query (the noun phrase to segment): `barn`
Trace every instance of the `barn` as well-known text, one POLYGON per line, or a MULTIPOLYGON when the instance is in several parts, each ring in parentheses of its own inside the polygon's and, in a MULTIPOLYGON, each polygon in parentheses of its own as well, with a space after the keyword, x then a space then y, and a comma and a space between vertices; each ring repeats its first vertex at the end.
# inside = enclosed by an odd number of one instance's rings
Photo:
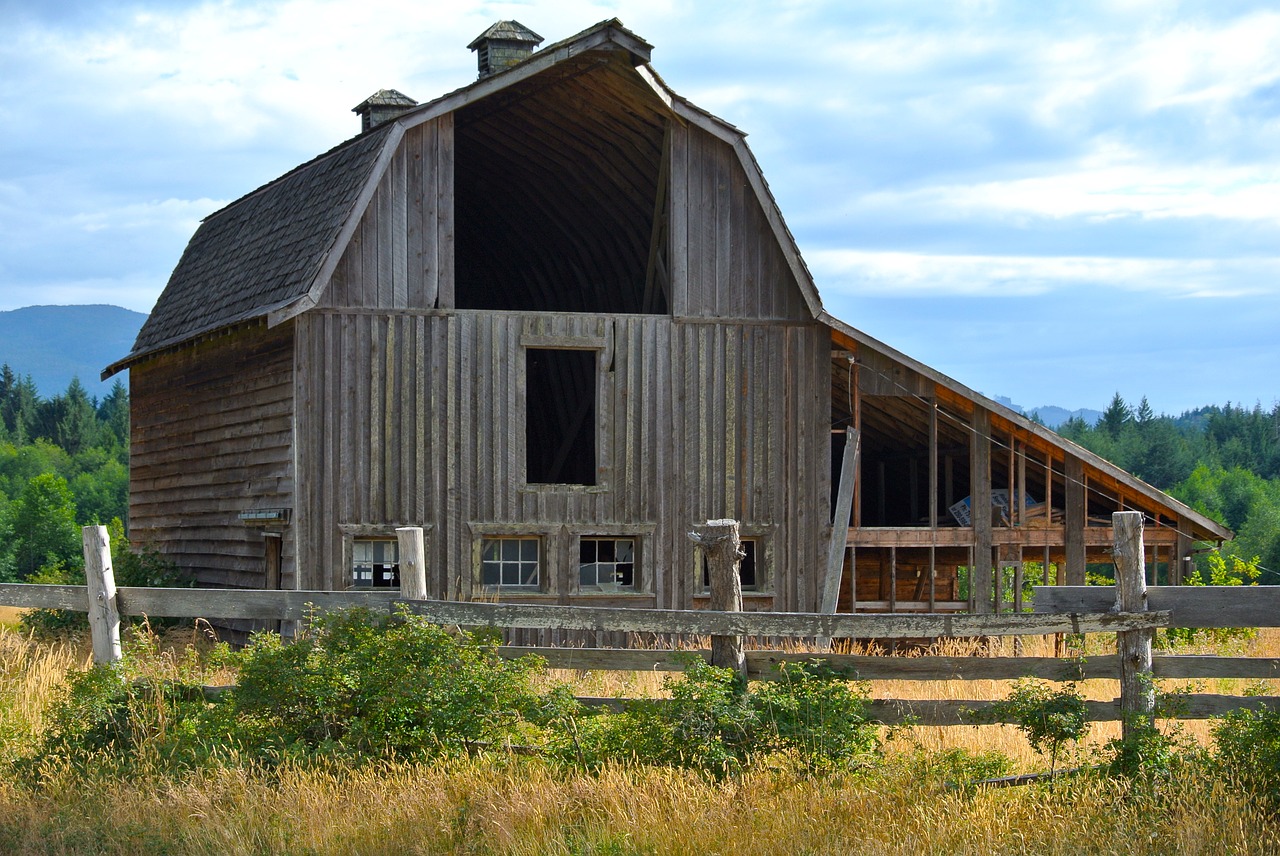
POLYGON ((155 547, 212 586, 334 590, 397 585, 396 527, 424 527, 430 593, 439 598, 686 608, 705 605, 705 576, 690 525, 727 516, 742 522, 746 608, 787 611, 976 611, 1000 610, 1031 561, 1057 583, 1083 583, 1088 562, 1109 561, 1111 511, 1143 511, 1151 572, 1176 583, 1195 548, 1231 536, 1221 526, 1090 453, 829 315, 741 131, 673 93, 650 65, 651 45, 613 19, 538 51, 542 38, 513 20, 497 23, 472 42, 480 73, 475 83, 425 103, 385 89, 358 105, 361 133, 210 215, 194 234, 131 351, 102 374, 130 370, 132 394, 131 539, 155 547))

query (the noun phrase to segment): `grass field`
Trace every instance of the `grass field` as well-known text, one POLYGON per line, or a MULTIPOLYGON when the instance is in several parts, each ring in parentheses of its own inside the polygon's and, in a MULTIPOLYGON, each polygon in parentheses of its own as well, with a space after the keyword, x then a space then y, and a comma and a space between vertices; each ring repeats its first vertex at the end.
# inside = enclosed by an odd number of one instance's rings
MULTIPOLYGON (((593 774, 566 770, 536 758, 497 753, 425 763, 286 765, 267 771, 250 761, 180 775, 135 768, 127 775, 50 767, 24 779, 0 763, 0 852, 13 854, 146 853, 187 854, 616 854, 1041 854, 1280 854, 1280 823, 1227 779, 1188 767, 1157 787, 1136 786, 1125 780, 1086 776, 1027 787, 996 789, 950 786, 961 771, 952 750, 1003 752, 1024 772, 1047 766, 1012 726, 897 729, 877 768, 825 778, 806 778, 779 764, 718 783, 695 773, 647 767, 609 768, 593 774)), ((40 645, 12 629, 0 628, 0 762, 27 751, 43 730, 45 705, 56 695, 68 670, 86 668, 90 657, 84 645, 40 645)), ((1004 698, 1009 682, 884 682, 873 685, 874 696, 906 698, 1004 698)), ((661 693, 661 676, 565 673, 585 695, 634 695, 661 693)), ((1244 644, 1250 655, 1280 657, 1280 632, 1270 630, 1244 644)), ((1114 681, 1089 681, 1080 687, 1091 698, 1114 698, 1114 681)), ((1208 742, 1208 726, 1190 722, 1184 727, 1197 741, 1208 742)), ((1094 725, 1093 746, 1115 734, 1114 725, 1094 725)), ((1204 688, 1216 692, 1244 691, 1242 683, 1204 688)), ((200 634, 186 634, 177 643, 180 648, 200 634)), ((1085 748, 1081 762, 1097 757, 1085 748)), ((1024 654, 1046 653, 1029 646, 1024 654)))

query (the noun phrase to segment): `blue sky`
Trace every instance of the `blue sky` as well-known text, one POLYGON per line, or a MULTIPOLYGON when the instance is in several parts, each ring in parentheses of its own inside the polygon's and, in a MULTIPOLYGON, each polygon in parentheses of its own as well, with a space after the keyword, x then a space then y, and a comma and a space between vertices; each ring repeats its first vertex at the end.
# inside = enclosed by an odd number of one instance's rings
POLYGON ((614 16, 654 45, 653 65, 675 90, 744 130, 832 313, 987 395, 1008 396, 1023 406, 1103 407, 1115 391, 1165 412, 1230 401, 1272 406, 1280 397, 1280 10, 1273 3, 1219 2, 802 2, 559 2, 479 3, 400 0, 247 2, 0 0, 0 310, 47 303, 110 303, 148 312, 200 217, 359 131, 350 108, 383 86, 425 101, 475 78, 468 42, 495 20, 514 17, 552 41, 614 16))

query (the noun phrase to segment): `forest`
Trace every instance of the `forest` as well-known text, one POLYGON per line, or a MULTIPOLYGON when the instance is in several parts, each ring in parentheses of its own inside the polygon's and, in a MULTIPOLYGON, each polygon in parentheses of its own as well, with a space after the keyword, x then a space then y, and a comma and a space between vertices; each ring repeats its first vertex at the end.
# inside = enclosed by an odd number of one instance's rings
MULTIPOLYGON (((0 368, 0 581, 26 580, 76 566, 80 561, 80 525, 113 524, 123 532, 128 522, 129 397, 119 380, 102 400, 90 397, 78 379, 52 398, 43 398, 29 376, 20 377, 7 364, 0 368)), ((1096 425, 1074 418, 1056 429, 1063 437, 1107 459, 1231 528, 1237 535, 1222 551, 1247 561, 1257 560, 1261 584, 1280 584, 1280 403, 1268 409, 1231 404, 1206 406, 1175 417, 1155 414, 1145 397, 1134 407, 1116 393, 1096 425)), ((1200 574, 1209 582, 1208 557, 1200 574)))

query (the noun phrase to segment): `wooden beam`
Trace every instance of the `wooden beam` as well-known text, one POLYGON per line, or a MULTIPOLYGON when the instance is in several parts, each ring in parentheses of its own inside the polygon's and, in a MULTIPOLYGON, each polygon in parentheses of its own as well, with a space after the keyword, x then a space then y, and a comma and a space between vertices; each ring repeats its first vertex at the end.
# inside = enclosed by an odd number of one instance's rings
MULTIPOLYGON (((1171 614, 1171 626, 1193 628, 1272 627, 1280 626, 1280 586, 1217 587, 1207 586, 1155 586, 1148 589, 1148 601, 1152 610, 1167 611, 1171 614)), ((1037 586, 1035 590, 1035 611, 1047 613, 1095 611, 1112 607, 1116 598, 1114 586, 1037 586)))
POLYGON ((826 614, 833 614, 836 610, 843 567, 848 541, 849 524, 852 507, 854 485, 856 481, 859 456, 860 432, 851 428, 846 431, 835 511, 830 538, 827 565, 819 611, 826 614))
POLYGON ((1085 489, 1083 465, 1079 458, 1068 455, 1066 459, 1065 472, 1065 513, 1064 517, 1066 548, 1066 577, 1068 586, 1079 586, 1085 584, 1085 573, 1086 555, 1084 538, 1087 515, 1086 511, 1087 493, 1085 489))
POLYGON ((975 407, 971 418, 970 473, 970 512, 974 535, 974 560, 970 572, 970 585, 975 611, 983 615, 993 611, 993 596, 991 484, 991 422, 989 412, 981 407, 975 407))
POLYGON ((1121 613, 1045 615, 915 615, 837 614, 750 612, 724 613, 707 610, 670 610, 439 601, 397 601, 410 611, 437 623, 514 628, 669 633, 673 634, 799 637, 907 638, 1039 635, 1060 632, 1076 633, 1105 632, 1167 626, 1169 613, 1152 612, 1137 616, 1121 613))

